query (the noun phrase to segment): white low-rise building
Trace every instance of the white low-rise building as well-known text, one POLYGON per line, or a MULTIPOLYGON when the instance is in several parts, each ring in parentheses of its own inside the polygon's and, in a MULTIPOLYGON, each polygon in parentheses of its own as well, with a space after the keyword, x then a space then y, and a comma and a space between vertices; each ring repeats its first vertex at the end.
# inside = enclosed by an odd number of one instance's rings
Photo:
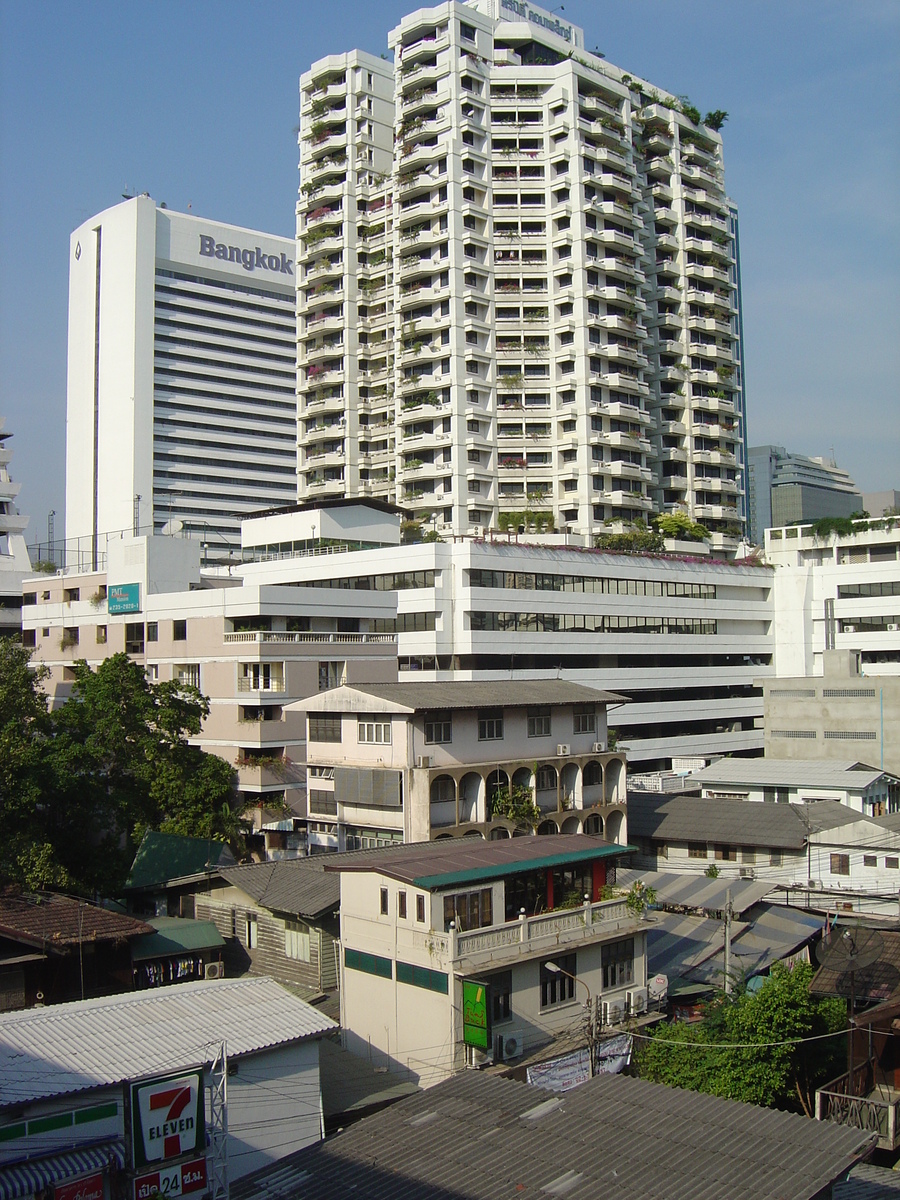
POLYGON ((691 796, 662 798, 632 793, 629 800, 629 838, 638 848, 632 864, 640 869, 756 882, 760 889, 757 897, 820 911, 856 911, 896 918, 900 891, 900 832, 896 827, 896 816, 872 818, 836 802, 824 800, 805 804, 754 804, 739 800, 691 796))
POLYGON ((609 841, 625 843, 625 757, 607 747, 606 708, 622 698, 559 679, 485 684, 472 682, 359 684, 321 693, 293 706, 307 714, 308 803, 311 822, 322 817, 334 821, 334 834, 324 843, 310 830, 310 844, 324 848, 357 849, 393 841, 419 842, 449 836, 477 836, 494 840, 529 833, 605 834, 609 841))
POLYGON ((325 869, 341 871, 341 1025, 347 1049, 428 1086, 466 1067, 515 1059, 566 1031, 593 1021, 593 1034, 647 1008, 646 926, 621 898, 603 900, 611 866, 624 851, 597 838, 578 835, 486 841, 466 838, 386 848, 365 853, 337 856, 325 869))
MULTIPOLYGON (((111 1195, 101 1175, 126 1166, 126 1122, 123 1083, 195 1068, 202 1072, 204 1088, 211 1086, 223 1047, 227 1057, 227 1121, 209 1132, 221 1135, 229 1179, 236 1180, 322 1138, 324 1130, 319 1069, 319 1040, 337 1030, 333 1021, 271 980, 270 978, 185 983, 142 992, 0 1014, 0 1193, 8 1200, 25 1200, 51 1186, 80 1181, 100 1190, 86 1194, 111 1195)), ((207 1154, 205 1141, 196 1157, 207 1154)))
POLYGON ((703 798, 779 802, 810 803, 821 800, 834 800, 865 816, 877 817, 900 810, 900 778, 857 761, 837 761, 829 759, 748 759, 724 758, 690 775, 691 783, 699 783, 703 798))

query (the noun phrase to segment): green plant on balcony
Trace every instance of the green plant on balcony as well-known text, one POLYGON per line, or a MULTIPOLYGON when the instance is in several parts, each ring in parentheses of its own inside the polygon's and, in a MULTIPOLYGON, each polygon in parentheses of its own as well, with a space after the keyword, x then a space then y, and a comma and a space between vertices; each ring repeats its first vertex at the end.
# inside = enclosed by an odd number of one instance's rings
POLYGON ((497 382, 499 387, 517 389, 521 389, 524 385, 524 374, 520 373, 501 373, 497 382))
POLYGON ((64 630, 59 641, 59 648, 63 651, 74 647, 78 645, 78 635, 67 630, 64 630))
POLYGON ((314 121, 320 120, 328 112, 328 106, 325 100, 319 99, 312 103, 310 112, 314 121))
POLYGON ((640 880, 635 880, 625 898, 625 906, 627 911, 639 919, 643 919, 646 910, 657 902, 657 894, 655 889, 640 880))
POLYGON ((734 364, 721 364, 716 367, 716 372, 719 377, 727 379, 734 375, 734 364))
MULTIPOLYGON (((621 533, 597 534, 594 540, 594 548, 615 552, 642 553, 658 553, 664 549, 664 540, 661 534, 651 530, 645 526, 637 527, 621 533)), ((611 740, 608 748, 615 748, 611 740)))
POLYGON ((706 113, 703 119, 702 123, 709 128, 716 132, 720 131, 723 125, 727 120, 729 116, 728 112, 724 110, 714 110, 706 113))
POLYGON ((659 532, 666 537, 686 541, 702 542, 708 540, 710 535, 707 527, 692 521, 686 512, 678 511, 673 513, 660 514, 653 518, 653 523, 659 532))
POLYGON ((405 469, 410 470, 415 470, 420 468, 424 465, 424 461, 420 458, 414 457, 405 460, 404 465, 405 469))
POLYGON ((56 563, 50 560, 40 559, 32 565, 32 571, 36 573, 49 574, 55 574, 58 569, 56 563))
POLYGON ((106 593, 99 590, 90 595, 89 602, 94 609, 99 609, 106 599, 106 593))
POLYGON ((505 787, 497 788, 490 798, 489 819, 501 818, 509 821, 517 826, 529 827, 535 829, 543 819, 543 814, 535 802, 531 788, 511 783, 505 787))

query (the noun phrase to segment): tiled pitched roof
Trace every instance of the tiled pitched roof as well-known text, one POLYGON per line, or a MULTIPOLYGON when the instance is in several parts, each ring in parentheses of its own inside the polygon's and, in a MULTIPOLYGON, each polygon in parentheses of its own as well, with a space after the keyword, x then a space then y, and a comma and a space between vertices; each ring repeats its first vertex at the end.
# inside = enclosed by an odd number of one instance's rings
POLYGON ((82 900, 48 893, 35 894, 9 894, 0 896, 0 937, 45 950, 65 950, 79 944, 125 940, 140 934, 153 933, 153 927, 133 917, 106 909, 82 900))

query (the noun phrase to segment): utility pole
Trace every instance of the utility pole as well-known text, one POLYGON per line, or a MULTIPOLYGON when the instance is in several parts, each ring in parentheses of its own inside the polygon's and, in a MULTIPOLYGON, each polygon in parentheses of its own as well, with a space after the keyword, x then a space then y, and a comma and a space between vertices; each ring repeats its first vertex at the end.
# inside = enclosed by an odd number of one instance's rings
POLYGON ((730 885, 726 890, 724 917, 724 965, 725 981, 724 985, 726 995, 730 995, 733 989, 731 972, 732 946, 732 923, 733 915, 732 892, 730 885))

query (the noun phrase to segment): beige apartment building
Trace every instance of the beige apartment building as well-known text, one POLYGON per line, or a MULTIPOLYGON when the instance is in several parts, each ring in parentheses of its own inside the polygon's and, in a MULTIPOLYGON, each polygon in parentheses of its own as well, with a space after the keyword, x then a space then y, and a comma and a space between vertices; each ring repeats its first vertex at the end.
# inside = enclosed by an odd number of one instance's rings
POLYGON ((175 680, 198 687, 210 700, 210 712, 196 743, 236 766, 241 800, 255 811, 256 825, 305 816, 305 720, 289 703, 347 681, 396 679, 396 595, 389 592, 359 593, 263 584, 241 586, 240 578, 200 572, 201 542, 185 538, 129 536, 109 542, 106 571, 39 574, 24 581, 23 639, 50 672, 46 685, 53 705, 61 702, 70 692, 75 660, 84 659, 93 667, 115 653, 126 652, 144 666, 150 681, 175 680))

